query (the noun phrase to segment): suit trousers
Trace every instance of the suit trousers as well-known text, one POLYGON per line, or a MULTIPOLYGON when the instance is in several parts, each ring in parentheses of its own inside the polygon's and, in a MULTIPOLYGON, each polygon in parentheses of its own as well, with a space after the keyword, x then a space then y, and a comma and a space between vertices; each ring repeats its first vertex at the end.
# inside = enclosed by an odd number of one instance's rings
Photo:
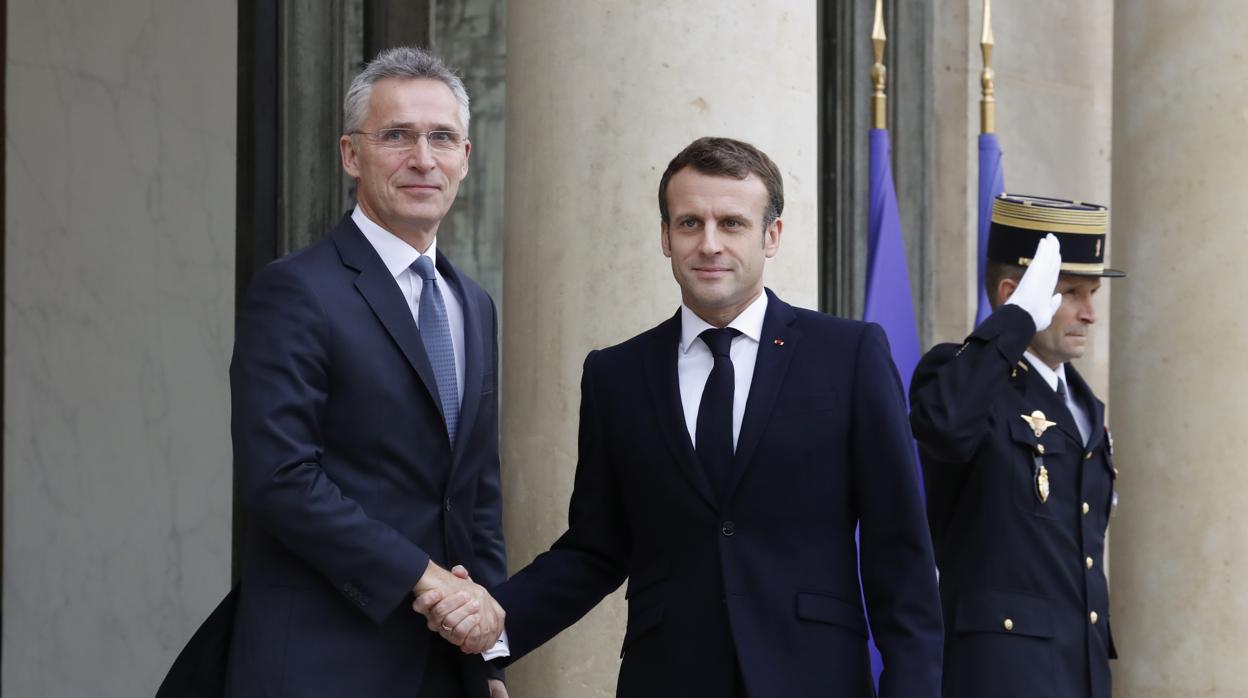
POLYGON ((458 669, 462 661, 458 648, 440 639, 435 639, 430 646, 426 668, 418 696, 422 698, 483 698, 488 695, 488 688, 484 685, 477 690, 470 692, 465 686, 462 674, 458 669))

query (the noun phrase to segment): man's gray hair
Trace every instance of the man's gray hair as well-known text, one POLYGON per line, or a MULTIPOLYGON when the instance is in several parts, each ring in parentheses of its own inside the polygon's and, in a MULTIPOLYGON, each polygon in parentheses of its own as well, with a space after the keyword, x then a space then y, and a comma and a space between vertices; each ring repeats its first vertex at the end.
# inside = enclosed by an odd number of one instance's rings
POLYGON ((470 112, 470 101, 462 80, 438 57, 420 48, 403 46, 383 50, 352 80, 344 99, 344 128, 347 133, 359 132, 367 115, 367 109, 373 85, 380 80, 389 78, 406 79, 435 79, 444 83, 451 91, 459 105, 459 116, 465 136, 468 132, 470 112))

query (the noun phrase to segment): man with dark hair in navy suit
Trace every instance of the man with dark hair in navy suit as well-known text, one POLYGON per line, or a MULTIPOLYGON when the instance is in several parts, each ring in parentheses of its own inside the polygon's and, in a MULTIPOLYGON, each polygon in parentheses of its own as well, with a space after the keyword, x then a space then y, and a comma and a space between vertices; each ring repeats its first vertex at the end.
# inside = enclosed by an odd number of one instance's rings
MULTIPOLYGON (((661 243, 682 293, 682 306, 671 319, 625 343, 589 354, 584 364, 578 462, 567 532, 547 551, 493 592, 504 608, 513 661, 573 623, 628 578, 628 622, 618 683, 619 697, 874 696, 862 596, 885 664, 880 694, 889 698, 935 698, 939 695, 942 629, 933 559, 900 384, 882 328, 792 307, 763 287, 763 268, 781 244, 783 189, 779 168, 752 145, 720 137, 697 140, 673 159, 660 183, 661 243), (861 527, 861 567, 854 542, 861 527)), ((453 627, 467 614, 459 594, 434 591, 416 598, 417 608, 430 614, 431 628, 453 627)))
POLYGON ((456 590, 471 598, 474 610, 465 641, 490 646, 501 631, 503 612, 481 587, 449 571, 462 564, 483 584, 498 584, 506 577, 501 515, 496 386, 498 320, 491 298, 437 250, 437 231, 468 169, 468 97, 460 80, 435 57, 419 49, 399 48, 382 52, 352 83, 344 104, 347 133, 339 140, 344 169, 357 180, 357 207, 321 241, 258 271, 240 311, 231 375, 235 467, 240 497, 252 516, 230 648, 226 693, 233 696, 416 696, 427 698, 506 696, 498 671, 476 656, 465 655, 438 638, 409 606, 414 595, 431 589, 456 590))

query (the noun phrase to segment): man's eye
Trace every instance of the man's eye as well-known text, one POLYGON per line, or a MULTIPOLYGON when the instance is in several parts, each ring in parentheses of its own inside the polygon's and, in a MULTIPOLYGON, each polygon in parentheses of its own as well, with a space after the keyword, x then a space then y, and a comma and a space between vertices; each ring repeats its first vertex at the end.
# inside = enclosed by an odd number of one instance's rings
POLYGON ((695 219, 685 219, 680 221, 679 225, 684 228, 691 229, 698 227, 698 221, 695 219))
POLYGON ((731 229, 738 228, 741 224, 739 220, 733 219, 728 219, 723 222, 723 227, 731 229))
POLYGON ((438 143, 452 143, 456 137, 454 133, 446 131, 432 131, 427 135, 431 142, 438 143))
POLYGON ((405 140, 406 132, 402 129, 387 129, 379 132, 379 140, 390 143, 401 142, 405 140))

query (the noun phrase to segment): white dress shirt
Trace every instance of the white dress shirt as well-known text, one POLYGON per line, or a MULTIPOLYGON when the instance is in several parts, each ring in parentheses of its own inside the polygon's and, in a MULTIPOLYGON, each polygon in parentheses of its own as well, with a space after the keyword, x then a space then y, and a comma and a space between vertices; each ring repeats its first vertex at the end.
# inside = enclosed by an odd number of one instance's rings
MULTIPOLYGON (((394 277, 407 302, 414 320, 419 328, 419 304, 424 282, 410 267, 422 253, 368 218, 357 204, 351 215, 352 219, 378 254, 389 271, 394 277)), ((436 237, 422 254, 429 256, 435 263, 435 277, 442 293, 452 339, 456 367, 458 398, 462 406, 464 390, 465 361, 463 308, 457 295, 436 268, 436 237)), ((509 646, 505 629, 495 645, 482 654, 488 660, 509 655, 509 646)))
MULTIPOLYGON (((410 267, 422 253, 368 218, 357 204, 351 215, 352 219, 381 258, 384 264, 395 279, 408 304, 414 320, 419 328, 419 304, 424 282, 410 267)), ((461 406, 464 392, 465 361, 463 308, 457 295, 436 268, 436 238, 424 252, 435 264, 435 277, 441 289, 451 334, 455 359, 458 396, 461 406)))
MULTIPOLYGON (((680 394, 688 433, 696 449, 696 427, 702 394, 714 363, 714 358, 708 346, 699 337, 703 330, 715 328, 682 303, 681 316, 681 338, 677 354, 677 363, 680 394)), ((733 431, 733 446, 736 447, 753 376, 768 299, 765 291, 727 325, 741 332, 732 342, 730 352, 734 370, 733 431)))
POLYGON ((1085 446, 1088 442, 1092 427, 1090 417, 1081 402, 1075 399, 1070 383, 1066 378, 1065 364, 1061 364, 1056 371, 1051 368, 1037 356, 1029 350, 1023 355, 1049 386, 1056 392, 1059 379, 1066 385, 1065 404, 1075 420, 1076 426, 1085 446))

